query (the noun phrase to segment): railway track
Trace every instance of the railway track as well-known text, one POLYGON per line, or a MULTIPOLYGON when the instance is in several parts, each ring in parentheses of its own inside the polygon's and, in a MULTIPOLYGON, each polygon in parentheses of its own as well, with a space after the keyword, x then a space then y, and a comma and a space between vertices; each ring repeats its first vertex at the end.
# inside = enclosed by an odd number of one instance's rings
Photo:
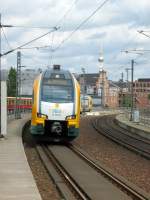
POLYGON ((147 140, 138 135, 134 135, 123 129, 117 126, 114 120, 116 118, 113 116, 102 116, 104 117, 94 118, 96 119, 92 120, 92 124, 95 130, 102 134, 108 138, 121 145, 135 152, 148 159, 150 159, 150 141, 147 140))
POLYGON ((86 200, 87 198, 86 194, 83 193, 80 189, 74 182, 55 157, 52 153, 47 146, 45 146, 41 145, 43 146, 38 146, 36 147, 39 155, 45 166, 48 172, 56 185, 62 199, 73 200, 77 199, 81 199, 86 200), (69 185, 71 189, 68 188, 69 185))
POLYGON ((124 180, 103 166, 98 164, 94 161, 84 152, 80 149, 72 145, 67 146, 49 145, 40 145, 42 146, 37 146, 37 150, 39 155, 45 166, 50 175, 57 186, 62 196, 62 198, 71 200, 72 199, 94 199, 94 200, 98 199, 117 200, 126 199, 146 200, 150 199, 150 197, 144 192, 132 184, 124 180))

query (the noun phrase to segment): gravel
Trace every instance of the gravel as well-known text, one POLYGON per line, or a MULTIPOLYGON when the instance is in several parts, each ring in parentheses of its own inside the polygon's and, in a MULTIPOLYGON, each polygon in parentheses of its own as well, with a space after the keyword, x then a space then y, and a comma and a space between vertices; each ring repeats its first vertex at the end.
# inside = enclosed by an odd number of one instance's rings
POLYGON ((37 185, 39 191, 41 196, 42 200, 59 200, 61 199, 56 187, 53 182, 51 178, 49 176, 38 155, 34 147, 34 143, 31 137, 28 133, 28 127, 27 127, 24 134, 23 138, 24 142, 25 151, 27 158, 29 164, 33 175, 37 185))
POLYGON ((90 155, 95 159, 101 162, 113 170, 117 173, 147 192, 150 193, 150 161, 145 159, 140 156, 113 142, 97 132, 95 130, 91 125, 91 119, 94 117, 90 116, 86 116, 81 119, 80 130, 80 134, 79 136, 73 143, 79 146, 90 155))
MULTIPOLYGON (((81 118, 80 129, 80 134, 78 138, 72 142, 79 146, 91 156, 95 159, 101 162, 114 171, 138 186, 144 190, 150 193, 150 161, 147 160, 119 145, 106 138, 102 135, 95 131, 91 124, 92 116, 88 116, 81 118)), ((50 178, 48 174, 40 160, 34 147, 30 144, 26 144, 25 149, 26 155, 38 188, 42 198, 42 200, 51 200, 49 199, 56 200, 61 199, 59 194, 53 182, 50 178)))

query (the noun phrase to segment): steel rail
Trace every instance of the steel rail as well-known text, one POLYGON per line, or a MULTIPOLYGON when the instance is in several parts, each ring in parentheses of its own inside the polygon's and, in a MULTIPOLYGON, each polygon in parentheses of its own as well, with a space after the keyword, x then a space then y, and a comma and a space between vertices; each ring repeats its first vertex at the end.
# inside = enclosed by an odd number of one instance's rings
MULTIPOLYGON (((68 145, 68 148, 72 151, 88 164, 98 171, 101 175, 102 174, 108 179, 112 182, 116 184, 117 186, 118 187, 125 192, 132 198, 138 200, 150 200, 150 196, 145 192, 134 185, 132 184, 128 181, 122 178, 121 178, 114 173, 103 165, 98 164, 85 153, 83 153, 83 151, 77 147, 73 145, 68 145)), ((49 147, 42 145, 41 147, 44 151, 50 162, 53 163, 53 164, 57 170, 65 180, 71 187, 81 199, 86 200, 90 199, 88 196, 80 187, 76 182, 67 172, 61 164, 59 160, 58 160, 50 149, 49 147)), ((45 161, 41 158, 43 161, 43 162, 45 161)))
MULTIPOLYGON (((49 162, 50 162, 55 166, 56 170, 58 170, 61 175, 65 180, 71 187, 80 198, 80 199, 85 200, 90 200, 90 199, 84 191, 82 191, 80 187, 72 177, 70 177, 70 176, 59 162, 55 156, 53 154, 50 149, 46 146, 42 145, 41 147, 44 151, 46 156, 49 158, 49 162)), ((45 162, 45 161, 41 155, 40 151, 41 151, 39 147, 38 146, 37 151, 38 151, 42 161, 45 162)))
POLYGON ((143 138, 142 136, 135 134, 135 135, 129 132, 127 134, 127 130, 125 128, 121 127, 117 124, 117 120, 115 118, 113 121, 113 125, 112 122, 110 125, 114 130, 119 131, 125 135, 129 136, 129 137, 138 141, 140 141, 146 144, 150 145, 150 140, 146 139, 148 138, 143 138))
POLYGON ((80 151, 82 150, 73 145, 70 145, 69 148, 73 151, 79 156, 93 167, 100 173, 104 174, 107 178, 111 180, 115 183, 121 188, 127 192, 128 194, 132 195, 133 199, 136 198, 138 200, 150 200, 150 195, 149 195, 145 192, 139 188, 132 184, 128 181, 124 180, 115 174, 111 171, 107 169, 106 168, 103 164, 103 166, 100 166, 100 164, 98 164, 90 158, 89 159, 89 155, 84 155, 86 154, 80 151))
MULTIPOLYGON (((131 144, 130 141, 124 141, 120 138, 111 134, 112 132, 113 131, 109 129, 112 127, 109 128, 110 125, 108 123, 106 128, 103 122, 103 125, 99 126, 98 125, 98 119, 93 121, 92 122, 93 128, 98 132, 106 137, 119 144, 127 148, 128 149, 133 151, 139 154, 147 159, 150 159, 150 152, 147 151, 134 144, 131 144)), ((137 139, 132 137, 128 134, 126 134, 126 137, 130 138, 131 140, 131 138, 135 140, 140 141, 144 143, 144 141, 142 140, 137 139)), ((147 144, 146 142, 145 144, 147 144)))

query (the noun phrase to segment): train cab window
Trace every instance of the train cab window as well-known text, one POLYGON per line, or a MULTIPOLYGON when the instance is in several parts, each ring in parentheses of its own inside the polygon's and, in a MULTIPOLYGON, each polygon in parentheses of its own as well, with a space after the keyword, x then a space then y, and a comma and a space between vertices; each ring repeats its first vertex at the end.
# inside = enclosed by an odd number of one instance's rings
POLYGON ((42 101, 51 102, 62 102, 64 103, 73 102, 73 95, 74 93, 73 88, 72 86, 68 86, 52 85, 43 85, 42 94, 42 101))

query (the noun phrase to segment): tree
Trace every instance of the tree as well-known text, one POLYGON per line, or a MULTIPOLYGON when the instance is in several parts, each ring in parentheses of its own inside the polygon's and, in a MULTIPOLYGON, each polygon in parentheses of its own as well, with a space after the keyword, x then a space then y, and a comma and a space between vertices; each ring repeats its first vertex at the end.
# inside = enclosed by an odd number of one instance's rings
POLYGON ((16 81, 17 73, 15 68, 11 67, 9 71, 7 83, 7 95, 10 96, 16 96, 16 81))

